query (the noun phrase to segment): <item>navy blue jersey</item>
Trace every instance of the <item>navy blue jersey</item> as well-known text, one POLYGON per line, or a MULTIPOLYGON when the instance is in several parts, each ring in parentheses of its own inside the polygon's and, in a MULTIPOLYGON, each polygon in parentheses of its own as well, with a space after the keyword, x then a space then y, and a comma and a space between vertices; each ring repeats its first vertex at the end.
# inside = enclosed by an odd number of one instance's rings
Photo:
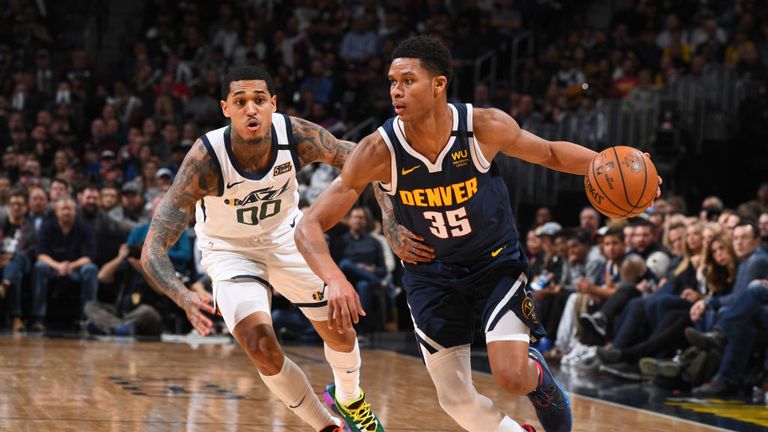
MULTIPOLYGON (((519 239, 511 209, 508 191, 502 180, 482 154, 474 138, 472 130, 472 106, 468 104, 449 104, 453 117, 452 133, 448 142, 434 164, 414 149, 406 139, 403 125, 398 116, 387 120, 378 130, 389 148, 392 160, 391 184, 380 184, 381 188, 390 196, 398 223, 424 238, 425 243, 435 248, 437 262, 464 267, 497 258, 501 255, 515 259, 524 259, 519 246, 519 239)), ((412 271, 422 266, 408 266, 412 271)))

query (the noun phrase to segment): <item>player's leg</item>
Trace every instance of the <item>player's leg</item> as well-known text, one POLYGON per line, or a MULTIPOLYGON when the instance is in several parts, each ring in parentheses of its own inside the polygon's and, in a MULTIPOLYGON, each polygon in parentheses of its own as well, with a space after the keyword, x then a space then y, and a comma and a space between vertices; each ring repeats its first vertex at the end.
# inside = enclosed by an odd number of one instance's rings
POLYGON ((270 280, 277 291, 301 310, 304 315, 309 319, 318 333, 323 338, 326 359, 333 370, 334 383, 325 387, 325 402, 342 416, 347 426, 352 432, 383 431, 382 427, 366 399, 365 394, 360 387, 361 358, 355 332, 346 332, 340 335, 337 331, 330 331, 327 326, 327 300, 325 296, 325 286, 322 280, 313 273, 301 255, 296 249, 291 230, 291 235, 282 237, 276 241, 281 245, 271 251, 269 263, 270 280))
POLYGON ((478 392, 473 384, 470 360, 470 345, 472 338, 475 316, 467 306, 466 297, 450 286, 435 286, 432 279, 406 273, 404 283, 408 293, 407 298, 414 323, 414 329, 426 367, 435 386, 439 402, 444 411, 465 430, 482 432, 505 431, 522 431, 526 430, 513 420, 503 414, 493 401, 478 392))
POLYGON ((528 346, 532 330, 537 338, 543 336, 543 329, 538 319, 526 284, 525 265, 509 265, 499 270, 499 278, 493 282, 495 286, 486 302, 483 314, 483 326, 486 337, 490 365, 495 381, 508 392, 515 395, 527 395, 536 409, 537 415, 546 432, 562 432, 571 431, 572 419, 568 396, 554 377, 540 352, 528 346))
POLYGON ((226 324, 230 331, 257 368, 264 383, 288 408, 316 431, 331 430, 340 424, 339 420, 332 417, 312 389, 306 376, 292 360, 284 355, 274 332, 270 316, 270 294, 267 287, 253 279, 242 278, 214 282, 214 297, 226 324))

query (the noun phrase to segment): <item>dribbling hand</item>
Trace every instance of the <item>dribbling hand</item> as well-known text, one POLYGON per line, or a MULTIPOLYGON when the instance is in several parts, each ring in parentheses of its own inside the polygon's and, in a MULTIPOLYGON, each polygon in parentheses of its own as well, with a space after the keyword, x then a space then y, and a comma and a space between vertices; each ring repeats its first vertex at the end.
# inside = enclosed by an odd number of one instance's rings
POLYGON ((343 277, 329 281, 327 290, 328 296, 328 325, 329 329, 336 329, 340 334, 353 331, 353 323, 357 324, 359 321, 359 316, 366 316, 357 293, 352 285, 343 277))
POLYGON ((200 335, 206 336, 211 332, 213 325, 212 321, 203 312, 213 315, 215 311, 209 300, 202 297, 199 293, 191 291, 186 291, 182 307, 185 311, 188 318, 193 327, 197 330, 200 335))

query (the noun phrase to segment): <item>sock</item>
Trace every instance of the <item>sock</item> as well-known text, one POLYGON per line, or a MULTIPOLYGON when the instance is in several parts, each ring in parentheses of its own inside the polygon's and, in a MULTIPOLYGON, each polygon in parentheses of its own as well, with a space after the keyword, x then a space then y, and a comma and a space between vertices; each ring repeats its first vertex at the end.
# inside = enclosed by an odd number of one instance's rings
POLYGON ((299 367, 287 357, 284 357, 284 363, 280 372, 276 375, 266 376, 260 373, 262 380, 270 390, 274 394, 293 412, 316 431, 321 430, 331 424, 341 424, 338 420, 331 416, 313 391, 306 377, 299 367))
POLYGON ((525 432, 525 430, 515 421, 509 417, 505 416, 500 423, 497 428, 495 432, 525 432))
POLYGON ((325 357, 332 368, 335 382, 335 393, 336 397, 342 404, 346 405, 358 399, 361 395, 359 386, 361 361, 359 347, 356 339, 352 352, 345 352, 335 351, 326 344, 324 344, 325 357))

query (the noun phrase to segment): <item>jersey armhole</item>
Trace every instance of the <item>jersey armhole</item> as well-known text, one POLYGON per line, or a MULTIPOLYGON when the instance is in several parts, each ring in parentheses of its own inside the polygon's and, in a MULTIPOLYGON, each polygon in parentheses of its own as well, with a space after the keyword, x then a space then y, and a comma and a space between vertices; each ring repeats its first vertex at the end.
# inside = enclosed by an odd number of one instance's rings
POLYGON ((292 159, 295 166, 295 172, 298 176, 298 172, 303 168, 300 163, 300 158, 299 158, 297 145, 295 141, 292 129, 292 124, 289 116, 281 114, 284 119, 285 123, 285 130, 288 142, 288 147, 291 154, 292 159))
POLYGON ((379 186, 383 191, 389 195, 395 195, 397 188, 397 175, 396 160, 394 148, 392 143, 383 127, 379 127, 377 130, 383 139, 390 153, 390 164, 391 176, 390 183, 377 182, 379 186))
POLYGON ((473 116, 474 112, 471 104, 466 104, 467 114, 467 121, 468 143, 473 164, 478 171, 482 173, 487 173, 491 167, 491 163, 488 162, 483 154, 476 136, 473 130, 473 116))
POLYGON ((200 140, 201 139, 213 162, 215 166, 218 171, 218 180, 217 185, 218 189, 217 196, 222 196, 224 191, 224 177, 223 172, 219 158, 217 152, 213 148, 206 134, 201 136, 200 140))

